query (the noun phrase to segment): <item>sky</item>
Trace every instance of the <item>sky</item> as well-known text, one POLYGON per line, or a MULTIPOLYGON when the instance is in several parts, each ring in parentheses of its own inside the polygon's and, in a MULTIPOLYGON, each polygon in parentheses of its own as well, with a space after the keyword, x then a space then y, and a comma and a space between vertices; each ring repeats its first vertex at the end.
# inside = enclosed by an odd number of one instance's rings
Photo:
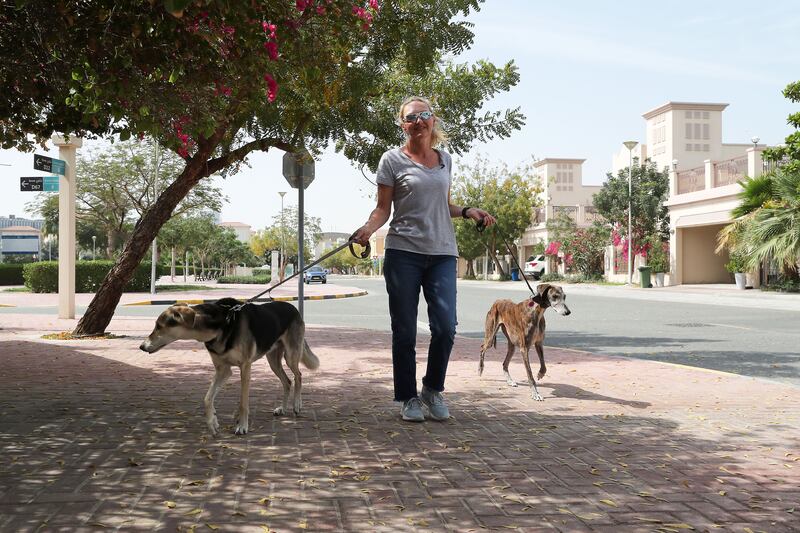
MULTIPOLYGON (((589 1, 551 2, 528 0, 488 0, 465 19, 474 24, 474 45, 455 60, 468 63, 484 58, 500 66, 512 59, 520 71, 520 84, 485 103, 487 111, 520 107, 527 124, 509 138, 488 142, 455 159, 456 163, 469 164, 477 155, 512 166, 545 157, 584 158, 583 175, 584 185, 601 185, 611 168, 612 156, 626 139, 646 140, 643 113, 668 101, 718 102, 730 104, 722 114, 723 143, 747 143, 755 135, 768 145, 780 144, 792 130, 786 123, 787 115, 800 109, 781 95, 785 85, 800 78, 800 12, 796 0, 784 0, 762 3, 738 1, 604 2, 589 1)), ((352 233, 366 221, 374 205, 375 187, 343 157, 330 150, 316 162, 316 179, 305 191, 305 213, 321 219, 322 230, 352 233)), ((298 192, 290 188, 281 173, 281 151, 254 154, 238 174, 216 181, 230 201, 222 207, 221 220, 243 222, 258 230, 270 225, 281 209, 280 191, 287 191, 283 206, 298 205, 298 192)), ((32 169, 33 155, 0 150, 0 215, 32 216, 24 209, 35 193, 19 192, 19 177, 43 174, 32 169)))

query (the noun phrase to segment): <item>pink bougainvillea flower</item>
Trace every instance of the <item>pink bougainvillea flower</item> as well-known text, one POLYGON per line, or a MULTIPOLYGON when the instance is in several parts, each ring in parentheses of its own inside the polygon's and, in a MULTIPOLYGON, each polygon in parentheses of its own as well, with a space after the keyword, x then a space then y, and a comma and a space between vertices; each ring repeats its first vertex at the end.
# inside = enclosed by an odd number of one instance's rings
POLYGON ((266 81, 268 90, 268 100, 271 104, 276 98, 278 89, 278 85, 275 79, 268 73, 264 75, 264 80, 266 81))
POLYGON ((277 44, 273 41, 264 42, 264 46, 269 56, 270 60, 274 61, 278 60, 279 57, 277 44))

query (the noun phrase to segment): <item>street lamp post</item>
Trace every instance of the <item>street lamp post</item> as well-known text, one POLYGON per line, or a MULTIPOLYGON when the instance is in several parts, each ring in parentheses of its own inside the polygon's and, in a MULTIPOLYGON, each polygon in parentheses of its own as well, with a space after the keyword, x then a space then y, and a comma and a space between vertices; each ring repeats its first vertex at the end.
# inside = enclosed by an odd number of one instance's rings
POLYGON ((280 232, 280 255, 279 266, 280 270, 279 275, 279 280, 282 281, 284 277, 284 271, 285 267, 284 260, 284 197, 287 191, 279 191, 278 193, 281 198, 281 211, 280 217, 281 221, 280 232))
POLYGON ((98 238, 94 235, 92 236, 93 246, 93 261, 96 260, 96 240, 98 238))
POLYGON ((627 249, 628 253, 628 284, 632 285, 633 268, 632 245, 632 150, 638 145, 638 141, 627 141, 623 143, 629 151, 629 156, 628 197, 628 230, 627 235, 628 245, 627 249))

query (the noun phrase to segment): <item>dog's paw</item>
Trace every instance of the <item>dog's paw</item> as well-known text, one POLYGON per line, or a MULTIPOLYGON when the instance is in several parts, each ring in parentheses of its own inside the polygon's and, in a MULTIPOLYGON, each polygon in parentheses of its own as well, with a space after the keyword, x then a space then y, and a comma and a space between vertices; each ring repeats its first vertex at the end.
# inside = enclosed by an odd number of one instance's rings
POLYGON ((219 423, 216 415, 214 415, 207 420, 207 426, 212 436, 216 436, 219 430, 219 423))
POLYGON ((299 416, 302 409, 302 400, 299 399, 294 402, 293 411, 294 416, 299 416))
POLYGON ((274 416, 282 416, 285 414, 284 409, 282 406, 276 407, 273 411, 274 416))
POLYGON ((537 380, 542 380, 546 373, 546 370, 540 370, 537 375, 537 380))
POLYGON ((515 381, 511 379, 507 379, 507 384, 511 387, 517 387, 518 385, 515 381))
POLYGON ((532 395, 532 398, 536 401, 544 401, 544 398, 538 393, 534 392, 532 395))
POLYGON ((247 434, 248 430, 248 424, 245 420, 245 422, 238 422, 234 428, 234 434, 239 435, 243 435, 247 434))

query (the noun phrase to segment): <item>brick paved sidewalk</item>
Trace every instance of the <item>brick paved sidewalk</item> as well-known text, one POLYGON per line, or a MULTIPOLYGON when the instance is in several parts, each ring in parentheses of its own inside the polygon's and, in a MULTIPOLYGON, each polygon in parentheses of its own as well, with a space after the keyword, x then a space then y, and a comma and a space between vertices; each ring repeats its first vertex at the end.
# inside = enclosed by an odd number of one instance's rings
MULTIPOLYGON (((454 418, 444 423, 407 424, 398 420, 398 406, 391 402, 390 343, 386 334, 348 329, 309 327, 308 341, 323 363, 319 372, 305 372, 305 415, 300 419, 272 417, 271 410, 279 401, 278 381, 264 363, 257 365, 252 389, 250 435, 232 436, 229 428, 238 393, 238 375, 221 393, 216 404, 226 431, 217 439, 208 438, 202 415, 202 399, 213 371, 202 345, 182 341, 150 356, 136 349, 153 319, 114 319, 110 330, 131 335, 122 339, 60 342, 40 340, 41 329, 66 330, 72 323, 46 317, 4 315, 0 339, 0 525, 2 531, 303 531, 466 531, 482 529, 532 531, 797 531, 800 524, 800 390, 780 384, 644 361, 604 357, 566 350, 547 350, 549 372, 539 388, 546 401, 533 402, 526 387, 508 388, 502 377, 500 351, 491 352, 483 378, 477 378, 478 340, 457 338, 446 391, 454 418)), ((512 366, 512 376, 522 381, 524 371, 518 359, 512 366)), ((420 338, 419 353, 424 354, 426 339, 420 338)))

